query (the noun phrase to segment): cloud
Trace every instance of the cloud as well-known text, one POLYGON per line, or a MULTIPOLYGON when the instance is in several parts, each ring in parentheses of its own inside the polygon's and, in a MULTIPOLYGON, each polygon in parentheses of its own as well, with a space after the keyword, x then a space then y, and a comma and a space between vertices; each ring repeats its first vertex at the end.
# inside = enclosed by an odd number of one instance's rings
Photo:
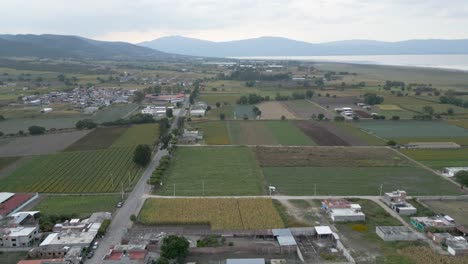
POLYGON ((378 0, 235 0, 112 0, 82 0, 73 2, 60 0, 2 0, 2 16, 0 16, 0 32, 5 33, 48 33, 78 35, 107 40, 120 40, 137 42, 165 35, 184 35, 194 37, 201 37, 212 40, 227 40, 268 35, 273 36, 281 36, 315 42, 348 39, 362 39, 395 40, 418 38, 468 38, 468 6, 464 0, 378 0))

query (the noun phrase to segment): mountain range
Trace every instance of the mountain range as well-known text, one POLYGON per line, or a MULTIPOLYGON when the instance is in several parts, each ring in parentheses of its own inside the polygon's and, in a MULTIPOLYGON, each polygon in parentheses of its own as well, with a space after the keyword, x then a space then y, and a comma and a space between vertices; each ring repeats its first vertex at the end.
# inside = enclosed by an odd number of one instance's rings
POLYGON ((350 40, 321 43, 311 43, 284 38, 276 37, 264 37, 233 41, 217 42, 203 40, 178 36, 169 36, 160 38, 150 41, 139 43, 139 45, 170 53, 181 54, 195 56, 218 57, 266 56, 318 56, 351 55, 391 55, 422 54, 468 54, 468 39, 452 40, 429 39, 425 40, 411 40, 395 42, 388 42, 368 40, 350 40))
POLYGON ((128 43, 124 42, 116 42, 98 41, 77 36, 51 35, 32 35, 0 35, 0 57, 24 57, 28 56, 35 57, 60 58, 82 58, 105 59, 114 59, 118 60, 131 59, 164 59, 175 56, 157 50, 128 43))

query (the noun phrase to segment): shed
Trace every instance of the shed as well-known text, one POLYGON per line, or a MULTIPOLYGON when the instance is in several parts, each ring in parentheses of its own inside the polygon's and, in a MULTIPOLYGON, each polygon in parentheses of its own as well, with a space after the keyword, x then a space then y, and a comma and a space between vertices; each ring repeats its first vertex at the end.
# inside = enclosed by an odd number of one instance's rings
POLYGON ((418 237, 416 233, 415 233, 410 229, 404 226, 376 226, 376 233, 379 237, 385 241, 414 241, 418 239, 418 237))
POLYGON ((330 228, 329 226, 316 226, 315 229, 317 234, 317 238, 319 239, 324 238, 331 238, 333 236, 333 232, 330 228))
POLYGON ((277 240, 279 244, 281 247, 286 246, 296 246, 297 244, 290 230, 288 229, 273 229, 272 232, 274 236, 277 240))

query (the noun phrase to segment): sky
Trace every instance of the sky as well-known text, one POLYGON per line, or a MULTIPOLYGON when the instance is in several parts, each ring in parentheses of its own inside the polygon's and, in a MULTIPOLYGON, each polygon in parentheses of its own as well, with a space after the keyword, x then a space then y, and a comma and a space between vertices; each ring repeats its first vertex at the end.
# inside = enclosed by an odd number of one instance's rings
POLYGON ((179 35, 215 41, 224 41, 267 36, 284 37, 316 43, 352 39, 366 39, 386 41, 397 41, 411 39, 455 39, 468 38, 468 0, 232 0, 80 0, 76 1, 60 0, 0 0, 0 34, 52 34, 75 35, 102 40, 122 41, 137 43, 165 36, 179 35))

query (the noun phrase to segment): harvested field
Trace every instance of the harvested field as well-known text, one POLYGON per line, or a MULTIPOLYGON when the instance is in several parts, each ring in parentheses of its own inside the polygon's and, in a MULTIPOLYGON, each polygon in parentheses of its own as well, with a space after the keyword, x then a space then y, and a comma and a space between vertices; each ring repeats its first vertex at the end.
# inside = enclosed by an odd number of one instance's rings
POLYGON ((135 146, 141 144, 151 145, 155 145, 158 139, 159 135, 159 125, 156 123, 151 123, 149 124, 133 125, 124 132, 112 145, 112 147, 126 147, 135 146))
POLYGON ((453 137, 448 136, 444 137, 401 137, 393 139, 399 144, 402 145, 407 144, 411 142, 454 142, 462 146, 468 146, 468 136, 460 137, 453 137))
POLYGON ((200 129, 203 133, 205 143, 211 145, 226 145, 230 143, 227 128, 227 122, 223 121, 207 121, 209 122, 190 123, 191 127, 200 129))
POLYGON ((449 264, 464 264, 468 263, 468 256, 460 256, 440 255, 435 252, 431 248, 424 246, 412 246, 397 250, 399 251, 397 252, 408 259, 406 263, 425 264, 442 264, 440 263, 449 264))
POLYGON ((158 225, 171 224, 180 225, 209 224, 213 230, 249 230, 279 228, 285 227, 283 222, 274 207, 271 199, 265 199, 261 198, 253 199, 227 199, 147 199, 137 219, 144 224, 153 225, 158 225))
POLYGON ((185 196, 198 196, 207 195, 211 196, 222 195, 257 195, 265 192, 262 182, 263 178, 261 172, 256 163, 255 157, 252 151, 247 147, 179 147, 176 151, 166 175, 163 176, 163 187, 155 191, 162 195, 174 195, 174 185, 176 195, 185 196))
POLYGON ((295 121, 294 123, 302 132, 308 136, 315 142, 319 145, 324 146, 350 146, 351 144, 347 142, 330 131, 317 122, 309 121, 295 121))
POLYGON ((111 146, 117 138, 118 138, 124 133, 127 128, 125 127, 100 127, 95 129, 65 149, 65 151, 75 151, 88 150, 105 149, 111 146))
POLYGON ((421 200, 419 201, 428 206, 433 211, 437 214, 443 214, 448 215, 455 219, 456 223, 462 224, 463 225, 468 226, 468 200, 421 200))
POLYGON ((17 156, 39 155, 44 154, 48 154, 57 152, 61 151, 81 138, 86 135, 90 131, 77 131, 73 132, 63 133, 50 134, 38 136, 31 136, 16 138, 6 144, 0 145, 0 157, 17 156))
POLYGON ((295 116, 306 119, 310 119, 313 115, 325 114, 324 115, 329 118, 332 118, 332 115, 327 111, 318 106, 314 103, 312 103, 306 100, 289 100, 291 101, 286 101, 282 102, 283 105, 292 112, 295 116))
POLYGON ((66 215, 81 218, 89 217, 93 212, 113 212, 117 203, 121 199, 121 195, 77 195, 69 196, 58 195, 54 196, 46 196, 41 198, 40 203, 32 209, 35 210, 40 211, 42 215, 66 215))
POLYGON ((36 156, 22 163, 20 167, 12 173, 0 179, 0 191, 21 192, 75 193, 108 192, 117 192, 121 190, 122 183, 124 188, 129 188, 129 177, 131 183, 135 182, 140 175, 141 167, 137 166, 132 160, 134 148, 110 148, 112 149, 90 151, 70 152, 65 152, 40 156, 36 156))
POLYGON ((298 118, 281 103, 276 101, 270 101, 268 102, 264 102, 256 106, 261 110, 262 113, 261 118, 264 119, 279 120, 283 115, 287 119, 296 119, 298 118))
POLYGON ((333 166, 329 167, 264 167, 262 168, 266 181, 276 187, 278 192, 285 195, 314 195, 316 190, 316 195, 379 195, 381 183, 383 186, 383 191, 388 192, 399 189, 403 189, 412 195, 457 195, 461 194, 460 188, 454 184, 433 173, 418 167, 405 167, 401 166, 391 167, 340 167, 333 166))
POLYGON ((387 148, 370 148, 336 147, 256 147, 255 152, 260 166, 265 167, 273 166, 276 167, 297 167, 301 166, 326 167, 336 166, 337 167, 378 167, 401 166, 411 166, 411 162, 392 150, 387 148))

